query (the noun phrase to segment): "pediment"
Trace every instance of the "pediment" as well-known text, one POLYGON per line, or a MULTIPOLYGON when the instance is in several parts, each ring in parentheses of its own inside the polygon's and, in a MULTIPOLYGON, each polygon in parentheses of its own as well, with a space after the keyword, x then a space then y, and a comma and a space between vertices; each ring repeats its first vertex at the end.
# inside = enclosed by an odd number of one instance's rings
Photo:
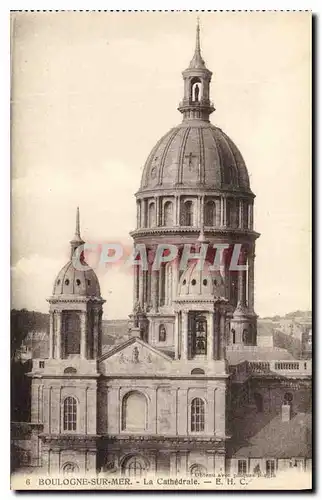
POLYGON ((134 337, 112 349, 103 355, 100 359, 99 363, 100 367, 100 371, 103 375, 118 374, 128 374, 131 376, 135 374, 152 374, 163 373, 168 370, 173 359, 136 337, 134 337))

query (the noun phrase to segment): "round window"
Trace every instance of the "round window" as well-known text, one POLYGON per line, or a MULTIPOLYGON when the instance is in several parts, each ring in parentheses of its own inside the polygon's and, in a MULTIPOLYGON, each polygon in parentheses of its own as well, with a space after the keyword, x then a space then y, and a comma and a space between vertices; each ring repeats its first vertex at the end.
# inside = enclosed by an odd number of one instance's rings
POLYGON ((65 281, 65 285, 69 285, 69 279, 66 279, 65 281))
POLYGON ((59 278, 57 281, 57 285, 58 285, 62 282, 61 281, 59 278))
POLYGON ((76 283, 78 286, 82 283, 81 282, 79 279, 76 279, 76 283))
POLYGON ((186 285, 186 280, 184 278, 183 283, 183 285, 186 285))
POLYGON ((203 281, 203 285, 206 286, 207 286, 207 279, 204 279, 203 281))
POLYGON ((194 278, 191 282, 191 283, 193 286, 196 285, 196 281, 194 278))

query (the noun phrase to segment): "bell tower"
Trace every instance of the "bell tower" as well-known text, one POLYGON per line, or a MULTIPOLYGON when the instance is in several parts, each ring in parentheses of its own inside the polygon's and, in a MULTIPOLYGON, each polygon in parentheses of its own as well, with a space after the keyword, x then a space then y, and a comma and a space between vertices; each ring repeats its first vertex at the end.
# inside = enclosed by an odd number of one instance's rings
POLYGON ((101 296, 99 283, 96 274, 86 263, 80 248, 84 242, 80 234, 79 209, 77 209, 75 234, 70 243, 70 259, 58 274, 54 282, 53 293, 48 300, 50 317, 49 350, 48 358, 40 360, 34 358, 32 371, 29 375, 32 379, 31 419, 40 433, 40 448, 33 450, 34 464, 42 467, 44 472, 74 472, 85 473, 96 469, 97 402, 97 380, 99 376, 97 360, 101 354, 101 336, 102 308, 104 301, 101 296), (76 251, 80 252, 79 262, 74 262, 73 256, 76 251))

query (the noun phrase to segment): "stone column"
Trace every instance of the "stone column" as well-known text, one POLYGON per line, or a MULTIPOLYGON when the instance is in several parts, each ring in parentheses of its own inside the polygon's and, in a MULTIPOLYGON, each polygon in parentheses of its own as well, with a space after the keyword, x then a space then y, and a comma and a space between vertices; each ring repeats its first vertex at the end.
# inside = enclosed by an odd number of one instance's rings
POLYGON ((141 201, 141 228, 145 228, 147 224, 146 223, 146 201, 147 200, 143 199, 141 201))
POLYGON ((226 396, 225 381, 220 386, 216 388, 215 393, 215 433, 218 437, 223 438, 225 437, 226 415, 226 396))
POLYGON ((181 359, 188 359, 188 312, 184 311, 182 311, 182 342, 181 359))
POLYGON ((54 313, 52 312, 50 312, 50 317, 49 336, 49 358, 52 359, 54 354, 54 316, 53 318, 54 313))
POLYGON ((208 360, 213 360, 214 358, 214 335, 215 337, 214 330, 214 316, 213 312, 209 312, 209 324, 207 334, 207 356, 208 360))
POLYGON ((243 200, 239 200, 238 202, 239 204, 239 214, 238 227, 241 228, 243 227, 243 200))
POLYGON ((181 205, 180 207, 181 203, 181 199, 180 195, 176 198, 177 204, 177 210, 176 217, 177 217, 176 221, 176 225, 179 226, 180 226, 180 215, 181 205))
POLYGON ((220 332, 220 319, 219 312, 216 308, 215 313, 215 318, 214 337, 214 357, 216 360, 220 359, 219 356, 219 352, 220 332))
POLYGON ((220 319, 219 324, 220 322, 219 333, 219 359, 225 359, 225 334, 226 318, 226 314, 224 310, 220 310, 220 319))
POLYGON ((95 309, 94 311, 92 337, 93 336, 91 343, 92 342, 93 347, 91 352, 88 353, 88 359, 94 359, 98 357, 99 353, 99 311, 95 309))
POLYGON ((170 477, 175 477, 177 474, 177 452, 171 452, 170 455, 170 477))
POLYGON ((227 227, 227 198, 225 197, 223 197, 223 227, 227 227))
POLYGON ((248 307, 250 312, 254 312, 254 266, 255 254, 253 249, 252 249, 248 256, 248 307))
POLYGON ((215 452, 207 450, 206 454, 207 456, 207 472, 213 474, 215 471, 215 452))
POLYGON ((80 315, 81 331, 81 340, 80 355, 82 359, 87 359, 87 315, 86 311, 81 311, 80 315))
POLYGON ((249 212, 248 215, 248 227, 251 231, 253 228, 253 203, 249 203, 248 208, 249 212))
POLYGON ((141 266, 138 266, 138 270, 139 286, 139 301, 141 308, 143 308, 144 300, 144 273, 141 266))
POLYGON ((224 474, 225 472, 225 454, 223 453, 218 453, 220 454, 215 454, 215 473, 218 474, 224 474))
MULTIPOLYGON (((239 270, 238 273, 238 303, 245 306, 246 304, 246 271, 239 270)), ((242 247, 241 249, 241 253, 239 261, 240 266, 241 265, 245 265, 246 263, 246 255, 245 251, 242 247)))
POLYGON ((178 202, 178 198, 179 197, 175 196, 173 202, 173 225, 176 226, 178 225, 177 218, 178 211, 177 208, 178 202))
POLYGON ((182 317, 181 312, 178 312, 177 314, 178 318, 177 322, 178 330, 178 359, 181 359, 182 349, 182 317))
POLYGON ((151 299, 153 312, 158 312, 158 298, 159 278, 159 271, 151 271, 151 299))
POLYGON ((98 314, 98 320, 97 339, 97 355, 98 357, 101 356, 102 352, 102 317, 103 313, 102 309, 100 309, 97 314, 98 314))
POLYGON ((159 219, 160 215, 159 204, 159 197, 155 197, 155 225, 157 228, 160 224, 160 220, 159 219))
POLYGON ((60 359, 62 355, 62 312, 57 311, 56 313, 55 311, 56 317, 56 350, 55 348, 56 354, 56 359, 60 359))
POLYGON ((175 313, 174 332, 174 347, 175 359, 179 359, 179 312, 177 312, 175 313))
POLYGON ((136 203, 137 217, 137 228, 140 228, 140 202, 138 199, 136 203))
POLYGON ((138 272, 139 274, 139 269, 137 265, 133 266, 133 303, 134 307, 135 305, 139 299, 138 294, 138 283, 139 277, 138 272))
POLYGON ((222 197, 220 197, 220 226, 223 227, 224 225, 224 198, 222 197))

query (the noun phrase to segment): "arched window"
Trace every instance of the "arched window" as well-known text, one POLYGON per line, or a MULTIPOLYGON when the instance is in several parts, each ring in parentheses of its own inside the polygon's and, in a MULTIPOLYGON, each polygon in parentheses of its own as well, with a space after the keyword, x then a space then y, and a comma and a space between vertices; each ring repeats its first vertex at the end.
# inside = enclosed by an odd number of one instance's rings
POLYGON ((164 325, 162 323, 159 327, 159 342, 165 342, 166 340, 166 330, 164 325))
POLYGON ((68 367, 64 369, 64 374, 76 374, 77 372, 77 370, 73 367, 68 367))
POLYGON ((147 401, 145 396, 141 393, 137 391, 132 391, 124 396, 122 403, 122 430, 138 431, 142 431, 146 430, 147 424, 147 401))
POLYGON ((192 226, 193 224, 193 205, 192 201, 187 201, 182 205, 181 224, 181 225, 186 226, 192 226))
POLYGON ((164 226, 172 226, 173 224, 173 205, 171 201, 167 201, 164 205, 163 210, 164 211, 163 216, 164 226))
POLYGON ((205 210, 205 225, 208 226, 213 226, 215 225, 216 217, 216 206, 214 201, 209 201, 206 203, 205 210))
POLYGON ((79 311, 63 311, 63 327, 64 349, 64 357, 67 357, 71 355, 80 354, 80 329, 81 331, 80 322, 80 315, 79 311))
POLYGON ((77 427, 77 402, 75 398, 73 397, 68 397, 64 399, 63 410, 63 429, 66 431, 76 431, 77 427))
POLYGON ((164 275, 165 283, 165 288, 164 292, 165 294, 164 301, 164 305, 171 305, 172 303, 172 295, 173 279, 173 275, 172 262, 170 262, 165 264, 165 277, 164 275))
POLYGON ((155 227, 156 223, 155 210, 155 204, 156 203, 152 202, 149 204, 148 211, 148 223, 149 227, 155 227))
POLYGON ((192 375, 204 375, 205 373, 205 371, 203 369, 199 368, 194 368, 191 372, 192 375))
POLYGON ((262 395, 258 393, 254 393, 254 401, 256 406, 257 412, 261 413, 262 411, 263 413, 263 399, 262 395))
POLYGON ((200 398, 194 398, 191 403, 191 431, 194 432, 202 432, 204 431, 205 421, 205 406, 204 401, 200 398))
POLYGON ((290 405, 291 404, 293 400, 293 396, 292 393, 288 392, 287 391, 284 395, 283 404, 286 404, 290 405))
POLYGON ((232 339, 232 344, 235 344, 236 342, 236 334, 235 329, 231 329, 232 339))
POLYGON ((79 470, 78 466, 74 463, 70 462, 68 462, 63 465, 62 470, 64 474, 72 474, 79 471, 79 470))
POLYGON ((249 330, 245 329, 243 331, 242 337, 243 343, 244 345, 248 345, 248 337, 249 339, 248 331, 249 330))
POLYGON ((202 90, 201 85, 201 81, 198 77, 194 77, 191 81, 191 85, 190 96, 191 100, 195 102, 200 102, 201 100, 201 96, 202 90))
POLYGON ((140 456, 135 455, 127 459, 124 463, 122 468, 123 474, 124 474, 131 477, 140 477, 144 475, 147 470, 147 465, 144 459, 140 456))
POLYGON ((226 204, 227 216, 226 216, 228 224, 231 228, 236 228, 238 227, 239 219, 239 205, 238 201, 232 198, 228 198, 226 204))
POLYGON ((204 466, 197 464, 193 464, 190 469, 190 472, 191 476, 200 477, 206 474, 207 472, 206 468, 204 466))

